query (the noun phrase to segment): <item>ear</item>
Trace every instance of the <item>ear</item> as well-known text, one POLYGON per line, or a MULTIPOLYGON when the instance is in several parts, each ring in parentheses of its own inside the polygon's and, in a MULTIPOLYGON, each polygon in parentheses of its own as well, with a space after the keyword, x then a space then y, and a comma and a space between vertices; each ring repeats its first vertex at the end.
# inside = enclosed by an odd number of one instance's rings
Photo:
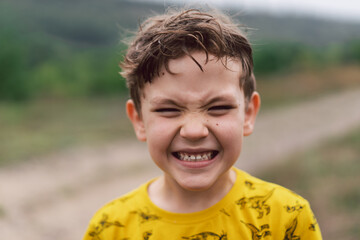
POLYGON ((146 133, 144 125, 142 118, 136 109, 133 100, 128 100, 126 103, 126 109, 127 115, 130 120, 131 121, 134 128, 135 133, 139 141, 146 141, 146 133))
POLYGON ((257 114, 260 107, 260 97, 258 93, 256 92, 254 92, 251 97, 245 109, 244 129, 244 136, 250 136, 253 131, 257 114))

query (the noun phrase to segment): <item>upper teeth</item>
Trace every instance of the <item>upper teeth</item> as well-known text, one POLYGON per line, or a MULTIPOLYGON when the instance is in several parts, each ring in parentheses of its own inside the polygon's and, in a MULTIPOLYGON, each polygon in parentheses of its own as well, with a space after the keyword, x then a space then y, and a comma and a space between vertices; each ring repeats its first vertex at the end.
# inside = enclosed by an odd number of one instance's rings
POLYGON ((210 152, 206 153, 198 154, 182 153, 179 153, 178 155, 180 160, 187 161, 195 162, 200 161, 208 160, 212 158, 212 153, 210 152))

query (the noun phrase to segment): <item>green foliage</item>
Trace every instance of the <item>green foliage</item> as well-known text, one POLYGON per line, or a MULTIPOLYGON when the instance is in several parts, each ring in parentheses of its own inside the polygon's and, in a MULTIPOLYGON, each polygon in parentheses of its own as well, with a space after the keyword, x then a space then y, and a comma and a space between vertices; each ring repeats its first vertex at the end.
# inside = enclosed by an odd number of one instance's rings
POLYGON ((116 54, 122 46, 113 46, 106 48, 77 49, 60 41, 56 41, 48 36, 29 36, 24 38, 19 28, 5 31, 3 27, 0 30, 1 37, 0 44, 5 47, 0 48, 0 100, 14 101, 35 99, 42 98, 71 98, 116 95, 123 93, 126 89, 125 82, 119 74, 120 70, 118 63, 122 57, 116 54))
POLYGON ((298 70, 315 69, 321 67, 332 66, 330 65, 339 64, 360 63, 360 39, 356 40, 355 39, 348 42, 345 42, 341 45, 331 45, 324 47, 315 47, 298 43, 284 42, 274 42, 262 45, 258 45, 254 46, 254 69, 256 74, 264 75, 265 74, 275 74, 283 72, 290 72, 298 70))
POLYGON ((125 82, 118 73, 120 69, 117 64, 121 59, 119 52, 124 50, 125 46, 120 44, 114 43, 109 35, 109 28, 102 21, 98 21, 85 13, 78 14, 81 8, 80 2, 76 3, 73 9, 67 12, 68 18, 56 11, 69 9, 68 4, 53 3, 35 8, 39 4, 36 0, 17 5, 9 1, 0 2, 0 101, 24 101, 38 99, 55 99, 103 96, 112 96, 122 94, 126 91, 125 82), (28 7, 32 8, 35 13, 29 12, 28 7))
POLYGON ((273 43, 260 46, 255 46, 254 51, 254 59, 255 69, 256 73, 263 74, 267 74, 282 71, 287 69, 288 70, 294 67, 302 52, 301 46, 294 44, 273 43))
POLYGON ((40 98, 65 98, 118 95, 126 91, 125 81, 119 74, 120 69, 118 66, 119 58, 112 57, 110 53, 105 51, 103 52, 98 51, 75 53, 60 59, 52 59, 37 65, 33 72, 31 81, 32 83, 33 90, 37 90, 33 97, 40 98))
POLYGON ((344 45, 343 53, 342 57, 342 61, 347 62, 353 62, 360 63, 360 37, 359 39, 355 39, 351 41, 344 45))
MULTIPOLYGON (((163 6, 150 3, 139 3, 127 1, 120 1, 106 0, 106 5, 95 0, 59 1, 49 1, 45 4, 38 0, 20 0, 16 1, 2 0, 0 6, 0 101, 25 101, 37 99, 72 98, 82 98, 120 95, 126 92, 125 80, 119 75, 120 69, 117 64, 122 60, 119 52, 123 52, 125 46, 117 43, 120 38, 118 34, 128 35, 123 29, 133 28, 147 15, 151 14, 150 8, 157 12, 164 12, 163 6)), ((360 39, 331 45, 316 47, 293 41, 289 42, 268 41, 263 44, 254 46, 255 74, 271 75, 303 69, 308 69, 342 63, 360 63, 360 39)))
POLYGON ((0 46, 7 46, 5 47, 0 47, 0 100, 6 99, 19 100, 23 100, 29 98, 29 90, 28 92, 29 83, 26 78, 26 56, 28 52, 26 47, 18 40, 18 36, 13 32, 2 28, 0 41, 0 46))

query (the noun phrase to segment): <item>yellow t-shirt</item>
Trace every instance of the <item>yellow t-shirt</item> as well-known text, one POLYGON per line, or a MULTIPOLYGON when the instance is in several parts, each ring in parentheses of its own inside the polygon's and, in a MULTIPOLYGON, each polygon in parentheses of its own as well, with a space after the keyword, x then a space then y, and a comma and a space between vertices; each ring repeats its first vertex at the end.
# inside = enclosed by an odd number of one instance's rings
POLYGON ((147 193, 147 188, 151 181, 141 186, 137 189, 109 203, 99 210, 92 219, 83 240, 185 240, 238 240, 242 239, 247 240, 273 239, 278 240, 317 240, 322 239, 318 225, 307 201, 301 197, 281 186, 260 180, 238 169, 234 168, 237 174, 237 179, 229 193, 220 201, 208 209, 198 212, 183 214, 169 212, 161 209, 152 203, 147 193))

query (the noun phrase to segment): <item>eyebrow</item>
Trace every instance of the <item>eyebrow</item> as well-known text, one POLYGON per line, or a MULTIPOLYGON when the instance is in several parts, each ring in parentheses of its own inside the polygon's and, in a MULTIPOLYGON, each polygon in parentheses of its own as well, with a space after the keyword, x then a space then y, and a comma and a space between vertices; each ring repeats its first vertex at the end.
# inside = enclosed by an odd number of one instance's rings
POLYGON ((152 105, 173 105, 180 106, 177 102, 173 100, 168 98, 156 97, 152 99, 148 102, 152 105))
POLYGON ((220 95, 222 96, 217 96, 213 98, 210 99, 207 103, 202 106, 202 107, 206 107, 213 104, 217 102, 233 102, 235 100, 232 96, 226 95, 220 95))
MULTIPOLYGON (((181 107, 181 105, 179 102, 172 99, 159 97, 156 97, 152 99, 148 102, 152 105, 175 105, 173 106, 181 107)), ((234 100, 235 99, 231 96, 226 95, 222 95, 220 96, 216 96, 212 98, 203 105, 200 107, 204 108, 217 102, 233 102, 234 100)))
POLYGON ((227 95, 220 95, 222 96, 217 96, 210 99, 210 101, 208 101, 208 105, 209 104, 220 101, 232 101, 235 99, 231 96, 227 95))

